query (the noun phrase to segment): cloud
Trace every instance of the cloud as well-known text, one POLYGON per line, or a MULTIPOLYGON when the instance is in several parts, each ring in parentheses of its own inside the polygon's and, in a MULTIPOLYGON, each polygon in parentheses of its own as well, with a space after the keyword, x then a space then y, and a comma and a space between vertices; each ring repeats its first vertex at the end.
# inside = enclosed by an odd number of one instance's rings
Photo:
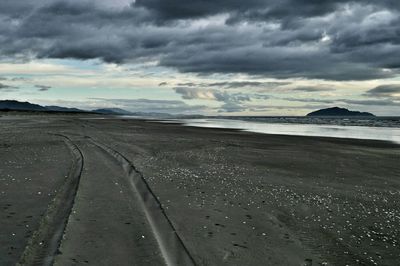
POLYGON ((218 112, 241 112, 247 110, 257 109, 257 106, 253 104, 253 100, 265 100, 270 99, 268 95, 253 93, 233 93, 225 91, 213 90, 208 89, 206 90, 198 88, 190 87, 176 87, 174 89, 176 93, 180 94, 183 99, 190 100, 194 99, 205 100, 211 100, 223 103, 219 108, 218 112))
POLYGON ((210 85, 217 86, 221 86, 227 88, 241 88, 245 87, 258 88, 272 88, 287 85, 291 83, 289 82, 268 82, 250 81, 235 81, 231 82, 225 82, 213 83, 210 85))
POLYGON ((47 91, 52 88, 51 86, 41 85, 35 85, 34 87, 39 89, 39 91, 47 91))
POLYGON ((252 88, 269 88, 282 86, 290 84, 290 82, 271 82, 251 81, 226 81, 222 82, 218 82, 200 83, 189 82, 185 83, 178 83, 178 86, 196 87, 201 88, 214 87, 228 89, 252 88))
POLYGON ((369 97, 379 97, 377 98, 383 97, 392 98, 396 98, 400 99, 400 84, 391 84, 389 85, 384 85, 378 86, 366 92, 365 95, 369 97))
POLYGON ((13 91, 18 89, 19 88, 15 86, 11 86, 6 84, 0 83, 0 91, 3 91, 8 92, 13 91))
POLYGON ((246 110, 247 108, 244 106, 240 104, 229 102, 224 104, 220 107, 219 112, 242 112, 246 110))
MULTIPOLYGON (((180 71, 206 75, 218 73, 227 74, 236 73, 280 79, 296 78, 336 80, 364 80, 396 77, 399 73, 400 39, 398 28, 400 21, 398 0, 371 1, 367 0, 303 1, 291 0, 217 0, 213 1, 195 0, 190 2, 182 0, 138 0, 129 6, 126 1, 118 2, 112 7, 104 2, 83 0, 33 1, 0 1, 0 58, 11 58, 15 60, 30 60, 34 58, 71 58, 80 60, 99 59, 109 63, 126 64, 141 62, 156 62, 160 65, 180 71)), ((256 83, 232 84, 232 88, 258 86, 256 83)))
POLYGON ((400 101, 396 101, 387 99, 381 100, 357 100, 343 99, 339 100, 341 101, 350 104, 360 105, 371 106, 400 106, 400 101))
POLYGON ((398 106, 400 105, 400 101, 396 101, 395 99, 383 99, 379 100, 363 99, 345 99, 341 98, 337 99, 326 99, 306 98, 284 98, 284 100, 294 102, 312 103, 316 103, 330 105, 335 105, 346 104, 350 105, 371 106, 398 106))
POLYGON ((308 98, 299 98, 288 97, 284 98, 279 98, 286 101, 296 102, 313 103, 320 103, 329 104, 333 104, 337 102, 337 100, 333 99, 326 99, 308 98))
MULTIPOLYGON (((341 6, 347 3, 357 3, 361 5, 366 5, 372 2, 368 0, 355 0, 351 1, 345 0, 319 1, 308 1, 286 0, 282 1, 274 0, 249 0, 245 1, 237 0, 217 0, 213 1, 195 0, 188 2, 184 0, 137 0, 134 5, 140 7, 144 7, 152 11, 161 20, 171 20, 195 18, 211 16, 216 14, 225 13, 230 14, 230 23, 245 20, 254 20, 258 21, 273 20, 291 20, 310 17, 317 17, 333 12, 341 6)), ((376 3, 380 8, 399 9, 398 4, 395 0, 383 0, 376 3)))
POLYGON ((183 99, 193 99, 212 100, 217 100, 218 95, 217 97, 218 92, 217 91, 209 90, 205 90, 193 88, 185 87, 176 87, 174 89, 177 94, 180 94, 183 99))
POLYGON ((129 111, 136 112, 153 112, 158 113, 181 114, 195 114, 201 112, 205 112, 209 109, 205 106, 201 105, 189 105, 182 101, 170 100, 162 100, 140 99, 114 99, 96 98, 92 98, 88 100, 94 100, 97 106, 115 107, 125 109, 129 111))
POLYGON ((198 87, 199 85, 199 84, 192 82, 186 82, 184 83, 180 83, 176 84, 179 86, 190 87, 198 87))
POLYGON ((213 90, 206 90, 197 88, 187 87, 174 87, 175 92, 181 95, 183 99, 187 99, 187 100, 191 99, 212 100, 229 103, 238 103, 247 101, 251 101, 251 97, 257 98, 261 98, 263 97, 267 98, 267 96, 259 94, 234 93, 229 93, 225 91, 213 90))
POLYGON ((14 77, 9 80, 14 81, 28 81, 29 79, 30 78, 22 77, 14 77))
POLYGON ((293 89, 294 91, 309 92, 321 92, 328 91, 332 91, 336 90, 330 87, 319 85, 321 86, 305 86, 297 87, 293 89))

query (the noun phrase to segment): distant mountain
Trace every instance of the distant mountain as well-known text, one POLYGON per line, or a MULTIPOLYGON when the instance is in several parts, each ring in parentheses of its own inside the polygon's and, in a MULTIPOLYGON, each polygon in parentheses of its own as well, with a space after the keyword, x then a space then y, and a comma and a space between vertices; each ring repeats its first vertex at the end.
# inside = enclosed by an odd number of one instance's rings
MULTIPOLYGON (((74 113, 87 113, 107 115, 126 115, 146 118, 170 118, 179 116, 177 115, 172 115, 167 113, 147 112, 132 112, 119 108, 103 108, 97 109, 90 111, 83 110, 76 108, 72 108, 57 106, 43 106, 27 102, 21 102, 13 100, 0 100, 0 111, 23 111, 46 112, 74 113)), ((185 117, 184 115, 180 115, 180 116, 185 117)))
POLYGON ((71 108, 56 106, 42 106, 40 105, 27 102, 21 102, 13 100, 0 100, 0 110, 17 111, 27 111, 54 112, 88 112, 86 111, 75 108, 71 108))
POLYGON ((116 108, 104 108, 100 109, 92 110, 92 112, 101 114, 112 115, 133 115, 133 113, 125 110, 124 109, 116 108))
POLYGON ((0 100, 0 111, 24 111, 55 112, 78 113, 93 113, 107 115, 125 115, 147 117, 162 117, 164 118, 172 116, 170 114, 160 113, 153 113, 131 112, 123 109, 117 108, 103 108, 90 111, 87 111, 76 108, 70 108, 58 106, 42 106, 37 104, 33 104, 28 102, 21 102, 13 100, 0 100))
POLYGON ((172 115, 167 113, 147 112, 131 112, 123 109, 117 108, 102 108, 100 109, 92 110, 92 112, 100 114, 109 115, 125 115, 141 117, 163 118, 167 118, 176 117, 172 115))
POLYGON ((162 118, 166 119, 167 118, 176 118, 179 116, 177 115, 173 115, 168 113, 150 112, 136 112, 129 114, 132 116, 143 117, 160 118, 160 119, 162 118))
POLYGON ((306 115, 309 116, 374 116, 372 113, 355 111, 351 111, 345 108, 336 107, 332 107, 332 108, 323 109, 312 112, 306 115))
POLYGON ((47 109, 45 107, 27 102, 21 102, 13 100, 3 100, 1 101, 0 102, 0 110, 11 110, 30 111, 47 111, 47 109))
POLYGON ((50 111, 63 112, 88 112, 77 108, 71 108, 56 106, 45 106, 46 110, 50 111))

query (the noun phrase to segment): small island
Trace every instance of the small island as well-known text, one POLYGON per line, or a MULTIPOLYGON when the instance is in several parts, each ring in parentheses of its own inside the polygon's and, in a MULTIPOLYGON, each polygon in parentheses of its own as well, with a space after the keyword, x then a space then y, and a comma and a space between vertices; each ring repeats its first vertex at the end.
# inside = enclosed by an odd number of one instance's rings
POLYGON ((371 114, 373 113, 356 111, 351 111, 345 108, 336 107, 332 107, 332 108, 321 109, 307 114, 307 116, 361 116, 374 117, 375 115, 371 114))

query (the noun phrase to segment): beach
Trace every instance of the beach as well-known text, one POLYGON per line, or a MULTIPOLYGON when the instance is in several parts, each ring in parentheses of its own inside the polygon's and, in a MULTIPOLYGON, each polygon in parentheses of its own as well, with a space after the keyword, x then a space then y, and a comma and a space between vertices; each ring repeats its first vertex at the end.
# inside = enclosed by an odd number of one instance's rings
POLYGON ((230 129, 185 127, 177 123, 159 123, 151 121, 94 115, 19 114, 9 113, 0 116, 0 206, 2 210, 0 218, 0 265, 134 265, 396 265, 400 259, 400 145, 386 141, 260 134, 230 129))

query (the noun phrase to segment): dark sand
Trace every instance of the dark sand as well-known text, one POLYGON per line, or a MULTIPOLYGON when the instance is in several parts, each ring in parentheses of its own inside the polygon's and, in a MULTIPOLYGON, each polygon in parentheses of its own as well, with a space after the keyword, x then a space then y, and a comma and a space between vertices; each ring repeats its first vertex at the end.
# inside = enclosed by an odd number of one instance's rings
POLYGON ((5 114, 0 119, 0 261, 0 265, 14 265, 18 262, 33 265, 49 264, 66 265, 166 265, 247 265, 400 265, 400 146, 390 143, 373 141, 252 134, 230 130, 189 128, 178 125, 119 119, 97 119, 93 116, 73 115, 25 115, 5 114), (73 147, 81 152, 83 168, 76 188, 68 182, 77 177, 77 154, 73 147), (73 191, 73 205, 61 204, 67 196, 61 191, 73 191), (56 232, 60 226, 65 229, 64 236, 58 240, 56 232), (55 215, 54 208, 61 210, 64 215, 55 215), (59 246, 58 252, 51 251, 59 246))

